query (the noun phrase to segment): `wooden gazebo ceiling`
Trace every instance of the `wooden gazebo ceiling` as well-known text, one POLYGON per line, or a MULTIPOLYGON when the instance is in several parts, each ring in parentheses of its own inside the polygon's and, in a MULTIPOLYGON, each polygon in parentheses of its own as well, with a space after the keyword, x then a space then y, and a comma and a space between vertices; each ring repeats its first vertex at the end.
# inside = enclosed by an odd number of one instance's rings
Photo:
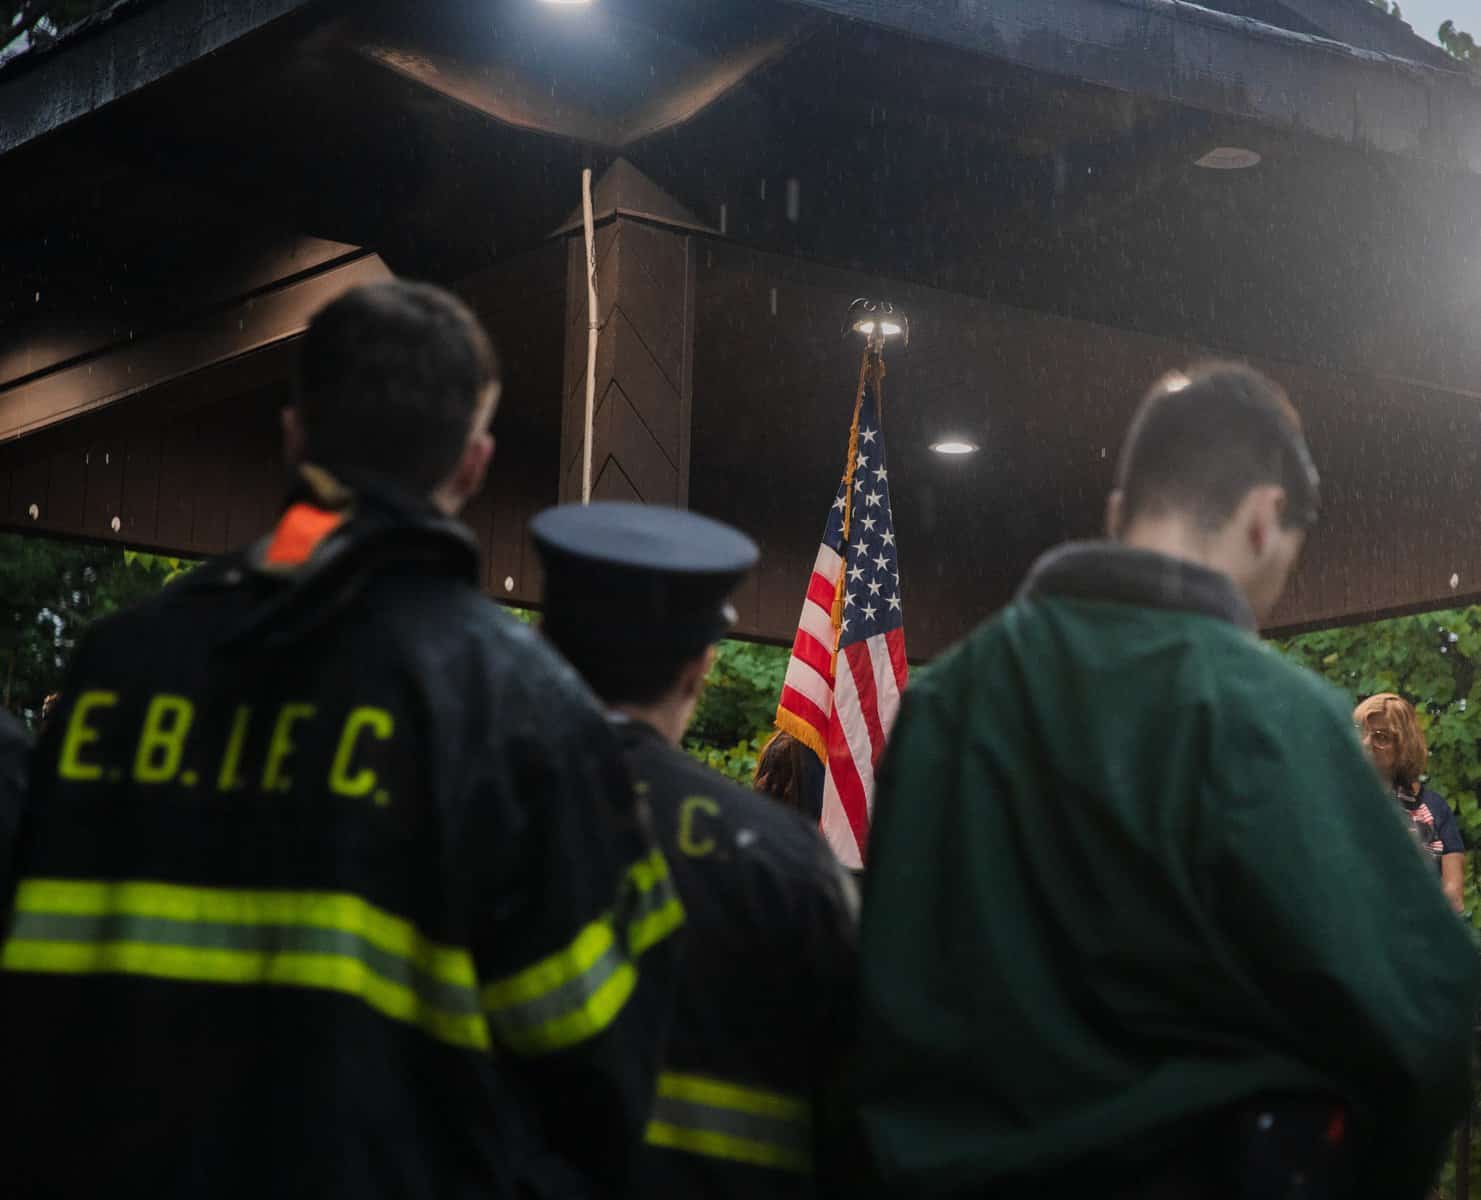
POLYGON ((959 293, 1280 358, 1369 369, 1459 387, 1481 380, 1481 350, 1468 332, 1481 316, 1481 183, 1472 175, 1043 72, 942 43, 772 0, 736 5, 610 0, 587 10, 562 12, 520 0, 328 7, 329 19, 278 23, 0 162, 0 227, 9 231, 0 313, 7 332, 51 314, 111 327, 168 320, 202 295, 196 276, 243 273, 292 237, 374 248, 394 271, 454 281, 542 242, 574 207, 581 165, 604 169, 619 151, 707 224, 748 245, 959 293), (1250 172, 1204 172, 1192 160, 1218 144, 1244 145, 1264 156, 1250 172))

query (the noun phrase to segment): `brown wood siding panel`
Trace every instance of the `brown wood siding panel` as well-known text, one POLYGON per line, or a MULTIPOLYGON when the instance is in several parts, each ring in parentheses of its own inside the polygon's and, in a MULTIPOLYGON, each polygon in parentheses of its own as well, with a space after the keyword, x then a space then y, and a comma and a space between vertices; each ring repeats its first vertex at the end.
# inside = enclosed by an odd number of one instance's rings
POLYGON ((12 477, 7 510, 9 524, 22 529, 35 529, 39 525, 29 514, 33 505, 39 510, 47 501, 51 463, 44 446, 32 442, 17 444, 18 456, 12 477))
POLYGON ((686 249, 689 237, 635 222, 623 222, 622 287, 617 303, 675 392, 681 387, 686 351, 684 322, 675 316, 682 312, 687 268, 686 249))
POLYGON ((218 405, 200 411, 196 419, 196 438, 192 454, 191 488, 195 500, 192 511, 191 544, 198 553, 210 555, 222 554, 228 547, 228 531, 236 445, 237 414, 218 405))
POLYGON ((124 465, 123 450, 127 433, 126 427, 113 412, 100 415, 93 428, 89 429, 86 444, 86 509, 83 532, 88 536, 104 540, 118 540, 122 526, 121 511, 124 465), (120 530, 116 531, 111 526, 115 518, 119 519, 120 530))
POLYGON ((167 421, 163 424, 159 446, 159 474, 156 534, 159 544, 181 553, 194 554, 199 552, 192 538, 196 498, 195 487, 199 477, 195 453, 197 427, 194 421, 177 420, 167 421))
POLYGON ((537 555, 527 533, 529 520, 544 508, 558 502, 553 461, 549 457, 512 454, 503 459, 491 478, 489 490, 493 518, 488 568, 489 591, 495 598, 517 604, 530 605, 539 604, 542 581, 537 555))
POLYGON ((465 507, 459 517, 472 534, 478 546, 483 572, 482 584, 486 590, 491 590, 491 559, 493 543, 493 496, 487 483, 465 507))
POLYGON ((150 419, 142 418, 130 424, 122 447, 123 475, 121 498, 121 538, 132 543, 150 546, 159 544, 158 523, 158 504, 160 480, 160 455, 161 433, 158 423, 150 419))
POLYGON ((291 478, 282 461, 279 411, 290 396, 287 386, 269 385, 231 403, 221 417, 235 421, 236 433, 232 440, 230 458, 231 483, 225 541, 228 549, 245 545, 269 531, 291 478))
POLYGON ((46 503, 39 524, 42 529, 52 532, 75 533, 84 531, 87 476, 87 445, 75 429, 61 431, 65 435, 55 439, 46 503))
POLYGON ((21 447, 15 444, 0 446, 0 513, 10 514, 10 493, 13 480, 21 461, 21 447))

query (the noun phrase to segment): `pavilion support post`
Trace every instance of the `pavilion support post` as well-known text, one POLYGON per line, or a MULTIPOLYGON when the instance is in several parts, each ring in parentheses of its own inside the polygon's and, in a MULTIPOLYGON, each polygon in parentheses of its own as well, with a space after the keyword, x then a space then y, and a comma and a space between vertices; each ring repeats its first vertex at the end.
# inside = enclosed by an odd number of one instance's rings
MULTIPOLYGON (((590 498, 688 506, 695 307, 695 225, 669 219, 645 192, 645 211, 635 214, 612 195, 613 176, 630 180, 637 173, 621 160, 597 183, 595 243, 598 334, 590 454, 590 498)), ((589 316, 585 240, 579 228, 569 233, 565 326, 560 498, 564 502, 581 501, 584 477, 589 316)))

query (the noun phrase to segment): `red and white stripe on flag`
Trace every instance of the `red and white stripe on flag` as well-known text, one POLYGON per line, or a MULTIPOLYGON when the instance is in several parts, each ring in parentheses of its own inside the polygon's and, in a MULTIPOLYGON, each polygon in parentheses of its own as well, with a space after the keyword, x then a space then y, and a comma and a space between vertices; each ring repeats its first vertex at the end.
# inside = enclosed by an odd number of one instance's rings
POLYGON ((833 713, 829 723, 822 828, 831 847, 844 865, 857 870, 866 856, 875 782, 875 771, 898 710, 908 675, 902 629, 895 629, 844 647, 839 653, 833 713))
POLYGON ((867 363, 850 435, 849 458, 810 578, 777 713, 777 726, 807 744, 826 766, 821 825, 830 846, 844 865, 859 869, 866 856, 876 769, 898 709, 908 676, 896 552, 882 430, 879 421, 877 377, 869 377, 867 363))

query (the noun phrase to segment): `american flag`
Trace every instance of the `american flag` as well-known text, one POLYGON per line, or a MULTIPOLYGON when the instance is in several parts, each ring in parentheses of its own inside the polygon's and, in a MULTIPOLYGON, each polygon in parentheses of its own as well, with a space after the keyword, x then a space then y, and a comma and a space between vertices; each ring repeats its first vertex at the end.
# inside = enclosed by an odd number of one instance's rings
POLYGON ((850 434, 848 463, 825 528, 805 598, 778 710, 777 726, 811 747, 826 767, 821 826, 830 845, 844 866, 860 868, 866 855, 876 766, 897 713, 907 677, 902 604, 879 400, 883 367, 876 356, 867 355, 850 434))

